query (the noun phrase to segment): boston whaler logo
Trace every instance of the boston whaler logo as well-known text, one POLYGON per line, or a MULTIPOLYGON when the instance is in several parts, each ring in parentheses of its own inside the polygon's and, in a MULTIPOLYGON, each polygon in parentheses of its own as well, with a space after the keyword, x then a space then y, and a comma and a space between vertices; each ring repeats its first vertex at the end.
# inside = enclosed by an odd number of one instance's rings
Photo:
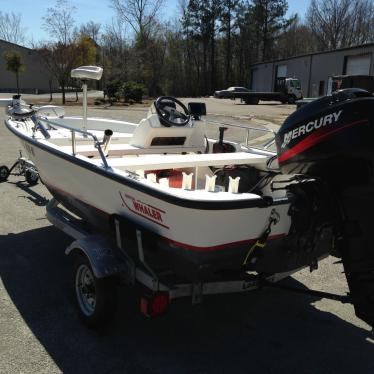
POLYGON ((162 210, 141 201, 127 194, 123 194, 119 192, 122 202, 122 206, 128 208, 132 212, 157 224, 166 228, 170 228, 164 224, 164 217, 166 213, 162 210))
POLYGON ((287 146, 292 140, 297 138, 300 136, 310 133, 312 131, 337 122, 343 111, 344 110, 340 110, 340 111, 332 113, 308 123, 292 130, 286 133, 285 132, 283 143, 281 147, 283 148, 287 146))

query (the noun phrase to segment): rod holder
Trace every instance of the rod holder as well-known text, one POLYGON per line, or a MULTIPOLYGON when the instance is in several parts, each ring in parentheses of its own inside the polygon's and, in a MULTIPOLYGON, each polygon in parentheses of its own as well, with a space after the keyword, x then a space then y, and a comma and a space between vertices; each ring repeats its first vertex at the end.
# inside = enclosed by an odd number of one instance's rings
POLYGON ((164 187, 169 187, 169 179, 167 178, 160 178, 159 180, 159 184, 164 187))
POLYGON ((50 139, 51 135, 49 133, 47 129, 39 119, 34 115, 33 115, 30 117, 34 124, 33 134, 33 138, 35 137, 35 133, 38 129, 41 132, 45 139, 50 139))
POLYGON ((192 183, 193 173, 188 174, 184 172, 182 172, 182 189, 189 190, 193 189, 192 188, 192 183))
POLYGON ((105 129, 104 136, 102 142, 103 147, 103 151, 106 157, 107 156, 108 156, 109 147, 111 140, 112 134, 113 136, 113 131, 109 129, 107 129, 106 131, 105 129))
POLYGON ((229 181, 228 192, 231 193, 238 193, 238 189, 239 185, 240 177, 232 178, 230 175, 229 177, 229 181))
POLYGON ((82 130, 85 131, 87 130, 87 105, 87 81, 85 80, 83 80, 83 87, 82 85, 83 91, 83 125, 82 130))
POLYGON ((143 169, 139 169, 134 172, 139 176, 143 178, 145 178, 145 173, 143 169))
POLYGON ((217 176, 215 175, 211 177, 207 175, 206 176, 205 191, 211 192, 215 192, 215 185, 217 176))
POLYGON ((157 177, 155 173, 148 173, 147 176, 147 180, 153 183, 157 183, 157 177))

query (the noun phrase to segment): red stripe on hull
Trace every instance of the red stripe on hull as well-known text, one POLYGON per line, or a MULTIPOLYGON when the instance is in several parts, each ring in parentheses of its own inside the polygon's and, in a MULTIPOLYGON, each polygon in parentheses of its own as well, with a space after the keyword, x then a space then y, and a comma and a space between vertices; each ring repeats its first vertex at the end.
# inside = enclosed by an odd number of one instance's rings
MULTIPOLYGON (((162 240, 168 243, 173 245, 190 251, 197 252, 211 252, 240 247, 241 246, 252 244, 256 242, 257 238, 249 239, 233 242, 213 246, 205 247, 199 246, 195 246, 185 243, 179 242, 161 235, 157 234, 162 240)), ((44 184, 50 191, 56 190, 62 195, 70 196, 74 199, 86 205, 92 209, 108 217, 108 221, 111 214, 103 211, 100 209, 88 203, 78 199, 73 195, 54 186, 43 180, 44 184)), ((286 233, 269 236, 268 240, 273 240, 280 239, 286 236, 286 233)))
MULTIPOLYGON (((198 252, 210 252, 214 251, 227 249, 231 248, 235 248, 241 246, 252 244, 256 242, 258 238, 254 239, 249 239, 235 242, 227 243, 220 245, 213 246, 207 247, 200 247, 178 242, 164 237, 161 237, 169 243, 174 245, 191 251, 198 252)), ((276 235, 270 236, 269 235, 268 240, 273 240, 280 239, 286 236, 286 234, 278 234, 276 235)))

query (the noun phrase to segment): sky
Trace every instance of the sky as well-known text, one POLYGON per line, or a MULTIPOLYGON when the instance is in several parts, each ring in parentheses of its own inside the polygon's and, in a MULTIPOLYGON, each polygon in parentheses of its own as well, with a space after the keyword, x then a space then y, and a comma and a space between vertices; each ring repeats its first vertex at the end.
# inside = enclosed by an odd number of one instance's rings
MULTIPOLYGON (((36 42, 49 39, 48 34, 42 29, 43 17, 46 13, 46 9, 53 6, 56 3, 52 0, 15 0, 11 1, 7 0, 0 0, 0 10, 4 13, 9 12, 20 13, 22 17, 22 24, 27 30, 27 39, 36 42)), ((78 25, 92 20, 97 23, 104 25, 110 22, 115 15, 114 11, 110 6, 110 0, 70 0, 70 3, 76 7, 76 11, 74 17, 78 25)), ((302 19, 309 4, 310 0, 288 0, 289 8, 288 15, 298 13, 302 19)), ((177 6, 177 0, 165 0, 164 10, 162 16, 165 20, 176 16, 177 6)))

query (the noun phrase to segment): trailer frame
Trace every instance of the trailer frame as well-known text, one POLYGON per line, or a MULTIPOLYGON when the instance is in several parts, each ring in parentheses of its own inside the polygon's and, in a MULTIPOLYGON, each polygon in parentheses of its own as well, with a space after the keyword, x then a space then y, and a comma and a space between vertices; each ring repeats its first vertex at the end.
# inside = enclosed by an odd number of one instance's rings
MULTIPOLYGON (((46 217, 53 225, 75 240, 65 250, 66 255, 82 256, 87 259, 94 277, 98 281, 114 278, 129 285, 136 286, 141 289, 141 297, 140 308, 142 313, 148 316, 154 316, 166 312, 172 300, 184 297, 190 297, 192 305, 201 303, 204 295, 246 292, 257 289, 264 286, 263 278, 249 272, 241 279, 207 282, 192 282, 172 283, 162 281, 159 275, 149 265, 145 259, 142 242, 143 230, 136 230, 136 251, 138 258, 134 259, 129 255, 128 251, 122 244, 118 220, 115 220, 116 239, 114 243, 108 238, 102 235, 92 234, 84 228, 80 219, 61 207, 56 199, 52 198, 46 207, 46 217), (161 310, 152 311, 152 306, 164 297, 165 301, 161 310)), ((100 318, 92 323, 91 316, 82 311, 78 302, 80 315, 85 323, 93 327, 106 323, 107 319, 100 318)), ((288 272, 274 274, 265 278, 267 283, 273 283, 287 277, 299 269, 288 272)), ((105 310, 104 315, 112 314, 112 310, 105 310)))

